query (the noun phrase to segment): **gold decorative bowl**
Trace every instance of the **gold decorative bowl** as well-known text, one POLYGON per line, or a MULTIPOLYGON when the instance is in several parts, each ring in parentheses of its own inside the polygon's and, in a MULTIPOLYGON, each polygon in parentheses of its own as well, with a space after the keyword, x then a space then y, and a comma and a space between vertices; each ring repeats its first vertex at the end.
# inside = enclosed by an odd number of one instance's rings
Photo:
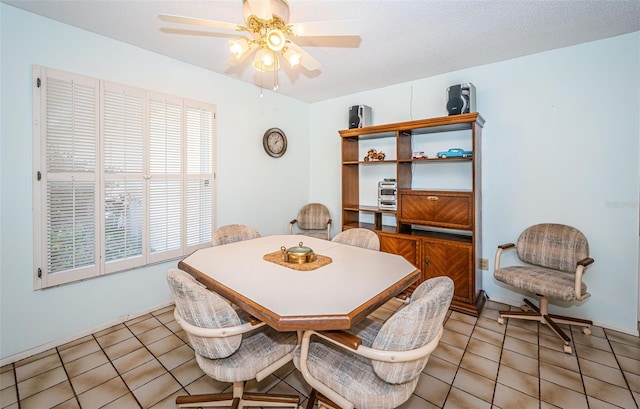
POLYGON ((298 246, 292 247, 288 249, 283 246, 281 247, 282 255, 282 260, 285 262, 299 264, 303 264, 315 261, 317 258, 315 254, 311 248, 303 246, 303 242, 300 242, 298 246))

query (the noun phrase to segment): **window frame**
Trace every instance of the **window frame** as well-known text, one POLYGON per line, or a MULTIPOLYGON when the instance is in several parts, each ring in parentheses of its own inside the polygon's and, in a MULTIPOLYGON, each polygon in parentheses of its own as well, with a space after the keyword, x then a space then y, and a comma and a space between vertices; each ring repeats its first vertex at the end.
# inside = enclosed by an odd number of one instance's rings
MULTIPOLYGON (((216 223, 216 105, 89 77, 41 66, 33 65, 33 174, 34 290, 42 289, 177 259, 185 256, 197 249, 210 246, 216 223), (93 84, 95 92, 95 143, 93 151, 95 162, 92 178, 95 191, 95 251, 95 263, 84 268, 49 272, 48 260, 48 183, 60 176, 67 176, 72 180, 71 189, 75 186, 76 174, 62 175, 47 171, 47 160, 52 151, 48 151, 47 98, 47 84, 53 77, 73 82, 69 87, 72 93, 76 84, 93 84), (154 98, 167 100, 179 107, 179 117, 173 116, 169 126, 179 127, 179 170, 168 176, 179 185, 179 199, 173 201, 179 204, 179 246, 169 251, 152 253, 150 248, 151 204, 151 187, 155 178, 150 169, 153 154, 150 150, 151 122, 150 105, 154 98), (142 118, 134 120, 142 120, 142 176, 137 172, 127 174, 126 166, 119 167, 126 170, 109 173, 105 171, 107 150, 105 131, 106 127, 105 114, 108 109, 105 105, 108 92, 129 94, 142 98, 142 118), (127 244, 123 244, 123 256, 110 261, 106 261, 106 223, 108 186, 110 182, 127 192, 128 181, 142 181, 142 254, 128 257, 127 244), (196 141, 210 150, 197 150, 200 170, 189 175, 189 169, 195 167, 188 163, 187 147, 188 140, 196 141), (199 203, 190 211, 187 197, 189 186, 196 186, 195 191, 199 203), (197 243, 189 245, 187 229, 195 227, 197 243), (189 222, 188 217, 196 217, 209 223, 202 226, 189 222), (199 110, 194 117, 187 114, 193 109, 199 110), (189 131, 196 136, 189 137, 189 131)), ((118 203, 124 210, 125 227, 119 227, 127 238, 129 217, 139 218, 139 210, 134 216, 126 216, 130 205, 125 197, 118 203)), ((75 204, 76 196, 63 195, 63 199, 75 204)), ((73 249, 62 253, 64 257, 76 251, 75 241, 73 249)), ((120 147, 122 152, 126 152, 127 138, 120 147)), ((72 111, 76 106, 71 101, 69 105, 72 111)), ((63 201, 61 209, 66 209, 67 202, 63 201)), ((70 116, 71 120, 75 120, 74 111, 70 116)), ((134 162, 134 167, 139 166, 140 162, 134 162)), ((155 180, 161 179, 161 175, 156 175, 155 180)), ((171 220, 175 226, 177 217, 171 220)))

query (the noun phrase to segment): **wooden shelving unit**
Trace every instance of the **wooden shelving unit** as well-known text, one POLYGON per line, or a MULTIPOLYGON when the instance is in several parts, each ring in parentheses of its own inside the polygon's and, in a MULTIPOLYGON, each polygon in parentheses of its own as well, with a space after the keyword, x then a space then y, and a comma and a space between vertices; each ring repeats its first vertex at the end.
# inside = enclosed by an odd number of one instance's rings
POLYGON ((339 131, 342 149, 342 230, 359 227, 377 231, 381 241, 381 250, 401 255, 414 264, 423 272, 422 281, 434 276, 447 275, 455 281, 455 288, 452 309, 478 316, 487 297, 481 289, 480 257, 481 253, 481 138, 484 119, 477 113, 459 115, 372 126, 339 131), (398 210, 379 209, 376 203, 361 203, 361 183, 362 175, 378 166, 390 166, 394 168, 398 192, 398 210), (420 142, 429 143, 429 139, 445 140, 455 132, 454 141, 459 141, 461 137, 473 152, 472 157, 439 159, 432 155, 423 159, 412 159, 414 145, 420 142), (467 185, 469 189, 416 186, 417 175, 430 176, 443 163, 469 168, 467 185), (363 145, 382 141, 393 142, 396 158, 385 157, 384 161, 363 161, 363 145))

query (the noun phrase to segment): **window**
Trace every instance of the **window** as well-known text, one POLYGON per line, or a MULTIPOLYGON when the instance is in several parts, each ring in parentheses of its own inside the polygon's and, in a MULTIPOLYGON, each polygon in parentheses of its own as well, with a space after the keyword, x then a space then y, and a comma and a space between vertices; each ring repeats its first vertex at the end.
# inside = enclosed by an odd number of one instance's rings
POLYGON ((44 288, 180 257, 210 244, 214 226, 214 160, 215 106, 36 66, 34 70, 34 186, 35 288, 44 288))

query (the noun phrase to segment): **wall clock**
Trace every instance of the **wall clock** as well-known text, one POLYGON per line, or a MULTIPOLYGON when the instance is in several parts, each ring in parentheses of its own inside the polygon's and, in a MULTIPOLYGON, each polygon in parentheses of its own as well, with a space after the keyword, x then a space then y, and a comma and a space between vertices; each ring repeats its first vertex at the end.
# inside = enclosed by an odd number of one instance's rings
POLYGON ((263 146, 267 154, 275 158, 281 157, 286 152, 287 146, 287 141, 285 133, 281 129, 277 128, 270 128, 264 133, 263 140, 263 146))

